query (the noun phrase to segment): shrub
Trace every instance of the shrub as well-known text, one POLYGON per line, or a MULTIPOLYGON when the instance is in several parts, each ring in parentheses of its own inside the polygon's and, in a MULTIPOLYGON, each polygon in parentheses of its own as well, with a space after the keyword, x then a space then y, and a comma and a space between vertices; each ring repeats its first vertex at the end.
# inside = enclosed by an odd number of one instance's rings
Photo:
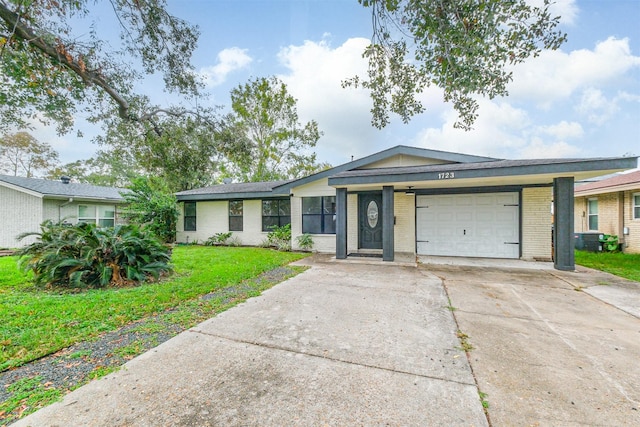
POLYGON ((21 268, 26 271, 33 270, 35 283, 41 286, 48 285, 58 287, 92 288, 127 285, 145 281, 151 277, 158 279, 159 275, 169 270, 170 250, 158 241, 151 232, 145 231, 134 225, 119 225, 115 227, 100 228, 93 224, 82 223, 72 226, 45 220, 41 225, 41 233, 23 233, 19 239, 32 235, 38 236, 38 240, 18 251, 21 268))
POLYGON ((291 251, 291 227, 290 223, 280 227, 274 226, 271 231, 267 234, 266 246, 274 247, 281 251, 291 251))
POLYGON ((308 233, 304 233, 304 234, 297 236, 296 240, 298 245, 301 250, 306 251, 310 251, 313 247, 314 244, 312 236, 308 233))
POLYGON ((204 243, 205 246, 214 246, 227 245, 229 240, 231 237, 233 233, 232 232, 228 232, 226 233, 217 233, 207 239, 204 243))
POLYGON ((170 243, 175 241, 176 230, 176 226, 179 215, 176 198, 166 187, 161 180, 152 178, 141 177, 134 179, 128 191, 121 194, 127 202, 123 211, 123 215, 129 222, 143 226, 154 234, 160 240, 170 243))

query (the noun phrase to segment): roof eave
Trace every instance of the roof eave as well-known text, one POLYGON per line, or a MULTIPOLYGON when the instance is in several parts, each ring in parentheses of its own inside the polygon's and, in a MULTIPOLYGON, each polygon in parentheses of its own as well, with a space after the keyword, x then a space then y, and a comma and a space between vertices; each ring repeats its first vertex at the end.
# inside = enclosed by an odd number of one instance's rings
MULTIPOLYGON (((553 163, 544 165, 527 165, 460 170, 455 170, 456 179, 465 179, 508 176, 554 174, 560 176, 577 172, 592 171, 619 171, 635 168, 637 164, 637 157, 602 159, 563 163, 553 163)), ((420 181, 441 181, 439 175, 442 171, 422 172, 390 174, 375 176, 329 177, 329 186, 337 186, 361 184, 371 184, 397 182, 420 181)))
POLYGON ((177 201, 210 201, 221 200, 244 199, 242 200, 251 199, 280 198, 289 196, 289 193, 278 193, 272 191, 268 192, 242 192, 220 193, 196 194, 190 194, 176 195, 177 201))

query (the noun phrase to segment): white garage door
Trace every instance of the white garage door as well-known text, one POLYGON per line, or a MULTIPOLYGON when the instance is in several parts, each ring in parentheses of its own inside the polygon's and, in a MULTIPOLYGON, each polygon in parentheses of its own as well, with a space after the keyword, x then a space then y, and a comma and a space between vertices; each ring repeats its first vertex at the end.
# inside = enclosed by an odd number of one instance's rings
POLYGON ((440 195, 420 195, 416 197, 416 211, 417 253, 423 255, 510 258, 519 258, 519 200, 518 193, 479 193, 477 194, 440 195))

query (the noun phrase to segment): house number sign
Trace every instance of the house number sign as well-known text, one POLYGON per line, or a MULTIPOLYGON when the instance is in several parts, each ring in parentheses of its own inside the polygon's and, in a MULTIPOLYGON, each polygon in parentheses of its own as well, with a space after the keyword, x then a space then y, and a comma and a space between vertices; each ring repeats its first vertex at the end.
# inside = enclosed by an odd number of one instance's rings
POLYGON ((438 179, 451 179, 455 178, 454 172, 440 172, 442 173, 438 173, 438 179))

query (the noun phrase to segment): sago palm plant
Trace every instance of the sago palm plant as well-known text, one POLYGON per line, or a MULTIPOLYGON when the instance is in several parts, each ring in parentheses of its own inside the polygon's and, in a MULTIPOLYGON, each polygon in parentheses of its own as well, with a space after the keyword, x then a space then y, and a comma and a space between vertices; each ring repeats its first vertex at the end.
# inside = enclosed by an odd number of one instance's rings
POLYGON ((82 223, 72 226, 45 220, 40 227, 40 232, 21 234, 19 240, 29 236, 37 236, 37 241, 25 247, 18 252, 21 269, 33 271, 36 284, 63 287, 86 288, 96 288, 108 286, 121 286, 144 281, 151 277, 158 278, 161 273, 169 271, 170 251, 151 234, 133 225, 118 225, 114 227, 101 228, 93 224, 82 223))

